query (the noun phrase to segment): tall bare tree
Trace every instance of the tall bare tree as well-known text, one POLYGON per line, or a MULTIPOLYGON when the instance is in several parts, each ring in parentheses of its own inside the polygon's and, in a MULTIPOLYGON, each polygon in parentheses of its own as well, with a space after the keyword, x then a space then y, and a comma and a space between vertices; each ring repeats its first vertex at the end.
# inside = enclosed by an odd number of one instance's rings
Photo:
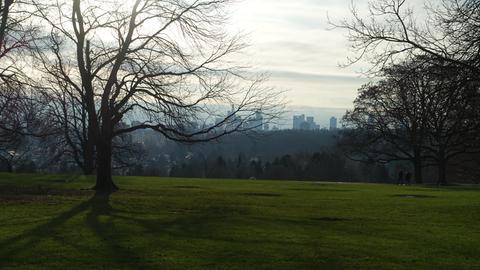
POLYGON ((45 80, 43 84, 46 90, 46 95, 51 98, 48 104, 50 115, 51 125, 56 127, 58 132, 57 145, 55 152, 60 156, 75 163, 82 171, 86 175, 90 175, 94 174, 95 164, 95 144, 92 129, 89 128, 89 119, 85 104, 82 102, 82 98, 74 88, 63 80, 66 78, 61 74, 54 74, 55 70, 51 68, 49 76, 44 76, 45 80))
POLYGON ((379 68, 402 59, 407 55, 419 56, 426 55, 463 67, 470 71, 476 80, 480 80, 480 41, 478 37, 480 33, 480 5, 477 0, 453 0, 431 1, 424 10, 426 17, 419 18, 407 0, 381 0, 377 1, 369 1, 369 8, 366 14, 356 7, 352 5, 351 12, 353 19, 345 19, 339 22, 331 22, 334 26, 347 30, 352 49, 357 55, 350 60, 350 64, 366 58, 371 61, 375 67, 379 68))
POLYGON ((411 162, 414 169, 416 183, 422 183, 423 179, 422 172, 425 162, 424 146, 427 134, 427 128, 428 108, 431 97, 430 89, 432 82, 428 75, 422 72, 425 67, 425 63, 419 62, 408 62, 401 65, 395 65, 382 70, 382 80, 363 86, 359 91, 359 95, 354 103, 355 107, 344 116, 344 122, 347 128, 343 133, 341 143, 346 151, 354 158, 365 161, 372 162, 388 163, 394 161, 406 161, 411 162))
POLYGON ((460 66, 441 61, 436 65, 432 65, 423 71, 429 75, 431 82, 432 88, 427 90, 431 93, 429 100, 429 105, 424 109, 428 110, 427 127, 427 141, 424 146, 427 158, 432 160, 438 166, 438 184, 447 184, 447 169, 452 160, 458 157, 472 156, 472 155, 480 152, 479 134, 480 126, 480 116, 479 111, 480 105, 479 84, 468 79, 468 74, 465 74, 465 69, 460 66))
POLYGON ((25 10, 28 5, 26 1, 2 0, 0 3, 0 79, 2 84, 12 82, 18 83, 23 72, 21 68, 25 63, 22 63, 21 53, 30 50, 36 35, 37 28, 29 21, 32 15, 31 12, 26 12, 25 10))
POLYGON ((29 78, 25 74, 24 68, 27 63, 25 57, 32 48, 32 44, 36 37, 36 33, 37 29, 29 20, 33 15, 25 10, 29 2, 9 0, 2 0, 0 3, 0 159, 4 161, 8 166, 10 172, 12 169, 12 161, 18 159, 20 154, 18 150, 20 146, 25 146, 25 135, 34 131, 33 126, 39 123, 33 123, 38 119, 33 111, 38 108, 38 104, 34 104, 31 93, 29 83, 29 78))
MULTIPOLYGON (((245 46, 240 35, 230 35, 226 29, 226 10, 231 0, 159 1, 148 0, 124 1, 88 1, 74 0, 65 2, 57 1, 53 5, 37 3, 42 20, 49 25, 51 52, 40 52, 39 55, 45 74, 49 75, 51 88, 61 96, 74 100, 80 111, 85 111, 87 121, 86 134, 93 139, 96 155, 96 190, 101 193, 108 193, 118 189, 112 180, 112 142, 114 138, 123 134, 142 129, 151 129, 159 132, 169 139, 188 143, 209 141, 231 133, 253 129, 252 125, 245 125, 248 118, 259 112, 263 112, 265 122, 276 118, 281 108, 279 93, 262 86, 263 78, 253 78, 232 62, 236 54, 242 51, 245 46), (218 104, 235 106, 233 110, 226 115, 214 110, 218 104), (119 123, 126 120, 139 120, 133 125, 124 128, 119 123)), ((65 119, 72 120, 72 112, 68 112, 65 119)))
POLYGON ((479 97, 477 84, 465 79, 464 68, 457 66, 445 61, 436 61, 427 56, 383 69, 383 80, 367 85, 360 89, 359 96, 356 100, 354 110, 348 112, 344 118, 348 128, 344 133, 343 143, 347 152, 360 159, 383 162, 387 162, 400 160, 411 161, 415 171, 415 179, 418 183, 422 183, 422 167, 429 165, 434 165, 438 167, 438 184, 447 184, 446 173, 448 162, 457 156, 476 153, 479 151, 478 134, 480 114, 478 112, 479 97))

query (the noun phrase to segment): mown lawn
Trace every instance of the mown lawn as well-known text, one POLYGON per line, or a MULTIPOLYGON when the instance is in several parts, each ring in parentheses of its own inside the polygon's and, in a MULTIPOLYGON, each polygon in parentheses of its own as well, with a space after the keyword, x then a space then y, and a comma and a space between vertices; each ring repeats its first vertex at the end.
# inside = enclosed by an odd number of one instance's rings
POLYGON ((476 187, 452 187, 446 188, 300 182, 166 179, 134 177, 116 179, 122 190, 110 197, 109 201, 93 197, 93 193, 82 189, 93 186, 92 178, 74 177, 0 174, 0 269, 377 269, 480 269, 480 189, 476 187))

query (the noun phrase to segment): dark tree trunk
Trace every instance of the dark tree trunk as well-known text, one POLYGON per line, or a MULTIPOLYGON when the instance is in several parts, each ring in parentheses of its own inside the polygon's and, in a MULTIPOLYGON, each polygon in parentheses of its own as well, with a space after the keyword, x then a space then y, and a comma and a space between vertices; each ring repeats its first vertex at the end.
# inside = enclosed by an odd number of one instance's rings
POLYGON ((439 161, 438 168, 438 185, 447 185, 447 180, 446 176, 447 168, 447 161, 443 158, 442 157, 439 161))
POLYGON ((93 175, 93 174, 95 170, 95 140, 96 134, 94 129, 96 126, 96 124, 93 116, 89 115, 87 131, 87 138, 84 153, 84 161, 85 167, 84 171, 86 175, 93 175))
POLYGON ((85 148, 83 152, 83 159, 84 163, 83 170, 84 175, 93 175, 95 170, 95 146, 93 140, 91 136, 89 139, 88 137, 86 144, 85 143, 85 148))
POLYGON ((6 164, 7 166, 7 172, 9 173, 13 173, 13 168, 12 164, 8 163, 6 164))
POLYGON ((112 144, 111 139, 105 138, 100 138, 97 143, 97 163, 96 185, 94 188, 97 192, 97 194, 108 195, 118 190, 118 187, 113 183, 112 174, 112 144))
POLYGON ((447 161, 445 149, 443 146, 440 146, 437 154, 438 168, 438 180, 437 184, 440 185, 446 185, 447 183, 446 175, 447 167, 447 161))
POLYGON ((414 175, 415 179, 414 179, 416 184, 422 184, 423 182, 423 176, 422 172, 423 166, 422 161, 421 150, 419 149, 415 149, 414 152, 414 162, 413 160, 414 166, 414 175))

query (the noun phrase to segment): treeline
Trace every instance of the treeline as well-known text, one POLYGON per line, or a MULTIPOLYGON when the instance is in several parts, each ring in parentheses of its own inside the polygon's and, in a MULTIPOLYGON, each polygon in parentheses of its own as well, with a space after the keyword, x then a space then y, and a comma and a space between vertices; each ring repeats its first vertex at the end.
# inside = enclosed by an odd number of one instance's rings
POLYGON ((199 144, 184 144, 166 141, 159 147, 154 146, 154 141, 147 144, 147 148, 156 150, 148 150, 152 154, 160 150, 162 154, 170 154, 174 159, 179 160, 191 153, 201 154, 208 157, 212 157, 223 156, 224 158, 231 159, 235 158, 240 154, 250 158, 258 157, 264 160, 272 160, 276 157, 298 153, 311 153, 317 151, 332 150, 336 148, 338 133, 325 130, 312 131, 302 130, 281 130, 275 131, 256 133, 233 134, 222 138, 214 142, 199 144))
MULTIPOLYGON (((170 141, 156 132, 150 131, 137 132, 124 137, 120 145, 129 145, 128 149, 120 148, 114 153, 115 175, 150 176, 199 178, 271 179, 284 180, 362 182, 396 183, 399 171, 414 172, 414 168, 409 161, 393 161, 383 163, 373 159, 357 161, 346 154, 343 142, 346 133, 351 134, 350 130, 331 132, 326 130, 314 131, 283 130, 261 134, 237 134, 225 137, 218 141, 204 144, 184 144, 170 141)), ((8 171, 13 169, 17 172, 36 172, 66 174, 81 174, 82 170, 76 163, 64 158, 53 162, 49 160, 55 157, 55 145, 44 140, 31 141, 26 155, 16 155, 11 163, 0 162, 0 171, 8 171)), ((451 181, 467 183, 477 183, 480 175, 475 158, 459 158, 450 161, 448 168, 448 177, 451 181)), ((436 183, 437 171, 431 166, 422 169, 425 183, 436 183)), ((357 136, 356 141, 365 145, 370 143, 365 137, 357 136)))
POLYGON ((133 175, 159 175, 172 177, 191 178, 216 178, 225 179, 229 178, 242 179, 262 179, 285 180, 326 181, 359 182, 391 182, 391 179, 385 166, 374 164, 368 164, 353 162, 345 158, 342 154, 321 152, 310 154, 302 154, 286 155, 275 158, 271 161, 267 161, 257 158, 246 158, 246 156, 241 154, 236 158, 225 158, 221 156, 209 158, 202 156, 176 163, 172 167, 167 170, 158 170, 150 168, 147 166, 136 166, 134 170, 130 172, 133 175))
POLYGON ((144 139, 142 161, 128 170, 124 170, 123 174, 132 175, 208 178, 267 179, 290 180, 377 182, 392 182, 388 167, 381 164, 367 164, 350 160, 337 148, 337 139, 338 133, 325 130, 317 131, 282 130, 259 134, 239 134, 226 137, 215 143, 188 145, 157 139, 154 133, 148 133, 138 134, 144 139))

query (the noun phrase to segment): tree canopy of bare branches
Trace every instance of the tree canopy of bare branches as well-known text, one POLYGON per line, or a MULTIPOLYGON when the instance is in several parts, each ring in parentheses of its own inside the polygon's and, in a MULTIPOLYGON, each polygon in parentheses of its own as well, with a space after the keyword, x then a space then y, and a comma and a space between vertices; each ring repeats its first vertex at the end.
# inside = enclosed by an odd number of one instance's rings
POLYGON ((33 43, 37 37, 37 28, 31 22, 32 14, 25 11, 29 2, 9 0, 4 0, 0 2, 0 159, 9 164, 9 170, 12 170, 11 161, 18 156, 18 149, 20 145, 24 145, 26 134, 32 133, 38 131, 33 128, 38 126, 39 122, 36 114, 33 110, 38 108, 38 104, 32 100, 30 82, 29 77, 25 75, 25 68, 28 64, 24 57, 32 50, 33 43))
POLYGON ((432 1, 424 7, 425 17, 419 18, 407 0, 380 0, 369 2, 368 12, 364 14, 356 7, 352 5, 351 12, 353 19, 345 19, 339 22, 331 22, 336 27, 347 30, 350 43, 355 55, 349 62, 351 64, 366 58, 374 64, 373 70, 380 69, 386 65, 404 60, 407 56, 413 58, 426 54, 433 58, 444 60, 470 71, 475 80, 480 80, 480 42, 478 38, 480 34, 480 4, 475 0, 452 0, 432 1))
POLYGON ((478 85, 465 79, 464 69, 445 61, 436 61, 426 57, 420 57, 413 61, 409 61, 383 69, 383 77, 380 81, 363 86, 359 91, 359 95, 355 102, 355 108, 344 116, 344 122, 348 128, 344 133, 343 143, 348 153, 353 157, 358 159, 386 163, 393 161, 411 161, 415 171, 415 178, 418 184, 422 182, 422 168, 426 166, 438 165, 439 173, 439 183, 445 184, 447 163, 455 156, 479 152, 478 135, 480 113, 478 115, 478 85))
POLYGON ((126 1, 74 1, 36 2, 38 10, 37 15, 45 25, 50 36, 48 42, 38 46, 49 50, 38 50, 38 58, 45 76, 46 91, 52 96, 52 105, 56 107, 59 123, 65 126, 66 137, 84 138, 88 155, 95 153, 97 176, 96 191, 109 193, 116 189, 111 177, 112 141, 116 136, 142 129, 151 129, 159 132, 169 139, 188 143, 209 141, 231 133, 251 129, 251 125, 244 125, 250 117, 261 111, 266 121, 274 120, 281 110, 280 94, 263 86, 263 78, 254 77, 233 62, 234 56, 246 48, 241 35, 230 35, 225 27, 227 22, 226 10, 231 0, 159 1, 146 0, 126 1), (214 105, 227 105, 235 108, 227 115, 219 114, 214 105), (124 125, 128 120, 136 124, 124 125), (78 137, 71 132, 82 133, 78 137), (213 125, 208 122, 216 119, 213 125))

